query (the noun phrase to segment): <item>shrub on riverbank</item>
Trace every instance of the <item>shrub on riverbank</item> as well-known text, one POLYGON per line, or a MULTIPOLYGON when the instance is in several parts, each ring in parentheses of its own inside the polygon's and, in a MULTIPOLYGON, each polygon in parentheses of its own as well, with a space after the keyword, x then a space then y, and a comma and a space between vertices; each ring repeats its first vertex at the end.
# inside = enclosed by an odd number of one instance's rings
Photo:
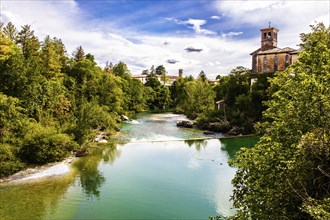
POLYGON ((0 178, 10 175, 17 172, 26 167, 26 165, 19 160, 17 158, 12 148, 9 144, 0 144, 0 178))
POLYGON ((20 158, 24 161, 28 163, 41 164, 63 160, 65 157, 69 156, 71 151, 77 150, 78 144, 71 139, 67 134, 59 133, 52 127, 44 127, 38 124, 30 124, 26 127, 27 131, 23 138, 23 142, 22 146, 20 150, 20 158))

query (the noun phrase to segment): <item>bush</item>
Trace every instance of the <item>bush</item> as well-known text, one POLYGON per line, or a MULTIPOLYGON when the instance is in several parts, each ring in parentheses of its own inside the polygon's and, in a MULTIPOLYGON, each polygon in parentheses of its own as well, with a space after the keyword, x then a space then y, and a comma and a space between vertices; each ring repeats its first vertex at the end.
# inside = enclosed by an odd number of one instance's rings
POLYGON ((0 144, 0 178, 11 175, 12 174, 16 172, 17 172, 25 167, 25 164, 18 160, 12 151, 12 149, 10 145, 6 144, 0 144))
POLYGON ((23 141, 23 145, 20 152, 20 155, 23 161, 30 163, 42 164, 52 162, 63 160, 70 152, 77 148, 77 143, 72 140, 68 135, 59 133, 52 127, 43 127, 38 124, 32 124, 30 129, 24 137, 23 141))

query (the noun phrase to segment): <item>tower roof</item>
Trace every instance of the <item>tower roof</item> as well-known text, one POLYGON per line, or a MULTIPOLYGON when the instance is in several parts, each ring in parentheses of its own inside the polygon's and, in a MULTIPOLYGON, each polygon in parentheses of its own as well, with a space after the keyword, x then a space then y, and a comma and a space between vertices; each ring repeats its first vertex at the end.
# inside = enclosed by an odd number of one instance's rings
POLYGON ((263 28, 259 30, 263 32, 264 31, 275 30, 276 32, 280 31, 276 28, 274 27, 265 27, 267 28, 263 28))

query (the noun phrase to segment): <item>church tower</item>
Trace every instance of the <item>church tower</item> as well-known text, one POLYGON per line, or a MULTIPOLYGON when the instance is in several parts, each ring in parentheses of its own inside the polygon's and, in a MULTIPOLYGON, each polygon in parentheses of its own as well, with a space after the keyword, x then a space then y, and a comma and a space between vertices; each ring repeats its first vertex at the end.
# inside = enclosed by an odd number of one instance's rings
POLYGON ((269 25, 269 27, 260 30, 261 32, 261 50, 264 51, 270 49, 277 48, 277 34, 279 30, 269 25))

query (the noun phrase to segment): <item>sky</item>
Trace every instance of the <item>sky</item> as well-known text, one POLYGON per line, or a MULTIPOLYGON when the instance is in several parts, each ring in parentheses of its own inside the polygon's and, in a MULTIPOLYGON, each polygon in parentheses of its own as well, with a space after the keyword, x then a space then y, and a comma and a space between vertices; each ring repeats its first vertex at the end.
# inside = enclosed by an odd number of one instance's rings
POLYGON ((299 49, 300 33, 307 33, 311 31, 310 26, 316 22, 322 22, 328 26, 330 19, 330 4, 328 0, 318 0, 314 1, 302 0, 258 1, 238 0, 97 0, 33 0, 0 0, 0 20, 6 24, 10 21, 18 28, 28 23, 41 42, 48 35, 62 39, 70 56, 78 46, 82 46, 85 52, 93 54, 99 66, 104 67, 107 61, 115 64, 122 60, 126 64, 133 75, 141 74, 142 70, 155 66, 164 65, 169 75, 178 75, 178 69, 183 69, 184 75, 191 75, 195 77, 203 70, 209 79, 213 79, 218 75, 228 75, 233 68, 240 66, 251 68, 251 58, 250 53, 260 47, 260 29, 270 26, 278 28, 278 48, 289 47, 299 49))

